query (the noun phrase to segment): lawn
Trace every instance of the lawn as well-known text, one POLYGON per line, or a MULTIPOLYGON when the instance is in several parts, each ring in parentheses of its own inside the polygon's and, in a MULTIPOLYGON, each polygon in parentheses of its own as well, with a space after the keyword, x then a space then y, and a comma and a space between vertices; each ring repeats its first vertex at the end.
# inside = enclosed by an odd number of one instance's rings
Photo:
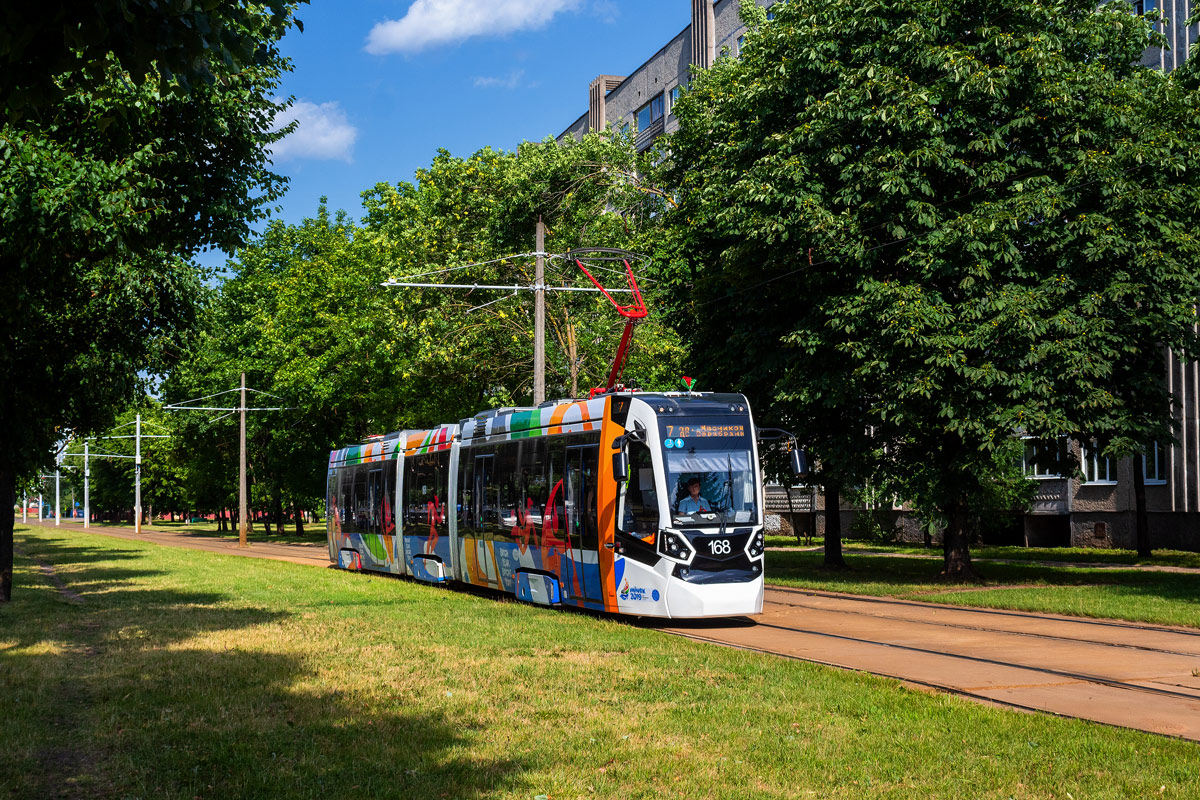
MULTIPOLYGON (((1135 551, 1097 548, 986 546, 971 547, 972 558, 978 560, 1003 560, 1126 565, 1162 566, 1200 569, 1200 553, 1188 551, 1156 550, 1149 559, 1139 559, 1135 551)), ((861 552, 880 552, 941 558, 940 544, 930 548, 912 545, 876 543, 858 540, 843 540, 843 550, 848 553, 861 552)), ((798 547, 821 548, 824 542, 818 537, 798 542, 794 536, 771 535, 767 537, 767 546, 775 548, 793 548, 798 547)))
POLYGON ((0 696, 6 698, 5 746, 0 749, 0 796, 116 798, 400 797, 609 798, 1180 798, 1200 797, 1200 745, 1136 732, 977 705, 961 699, 909 690, 893 681, 689 641, 613 619, 536 607, 394 579, 164 547, 79 533, 19 528, 14 602, 0 607, 0 696), (75 599, 58 590, 38 564, 49 565, 75 599))
MULTIPOLYGON (((323 544, 327 541, 324 522, 313 525, 305 523, 305 534, 297 534, 293 523, 286 524, 284 534, 266 533, 261 522, 248 529, 247 537, 249 542, 277 543, 282 544, 323 544)), ((208 520, 193 522, 180 520, 173 522, 162 520, 156 520, 143 526, 143 530, 153 530, 237 540, 239 536, 236 520, 232 531, 219 531, 217 522, 208 520)), ((131 532, 135 529, 133 523, 103 523, 93 522, 91 527, 99 529, 118 529, 131 532)), ((80 530, 81 522, 64 522, 80 530)))
POLYGON ((1034 563, 976 560, 975 566, 985 580, 983 585, 959 587, 936 581, 941 561, 869 554, 846 550, 845 558, 851 569, 843 572, 823 569, 823 552, 791 550, 768 552, 766 574, 768 583, 796 587, 893 597, 968 606, 1024 610, 1091 617, 1114 618, 1149 623, 1200 627, 1200 574, 1141 571, 1108 566, 1068 567, 1034 563))

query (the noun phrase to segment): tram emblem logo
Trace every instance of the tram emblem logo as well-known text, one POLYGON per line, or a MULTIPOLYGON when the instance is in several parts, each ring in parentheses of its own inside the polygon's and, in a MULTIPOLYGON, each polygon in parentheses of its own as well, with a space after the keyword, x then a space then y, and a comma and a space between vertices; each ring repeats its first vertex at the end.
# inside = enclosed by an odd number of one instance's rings
POLYGON ((620 592, 620 597, 622 600, 643 601, 649 599, 649 594, 645 588, 639 587, 630 587, 628 580, 626 580, 620 592))

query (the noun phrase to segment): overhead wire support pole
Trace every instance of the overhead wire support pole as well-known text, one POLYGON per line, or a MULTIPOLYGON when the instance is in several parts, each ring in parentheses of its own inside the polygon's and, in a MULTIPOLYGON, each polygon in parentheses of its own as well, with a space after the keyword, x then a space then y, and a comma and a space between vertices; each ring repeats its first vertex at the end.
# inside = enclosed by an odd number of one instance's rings
POLYGON ((246 384, 245 373, 241 372, 239 412, 240 443, 239 448, 239 547, 248 547, 247 534, 247 497, 246 464, 246 384))
POLYGON ((545 256, 544 250, 545 226, 540 215, 536 227, 536 247, 537 251, 535 273, 535 314, 533 403, 536 407, 545 401, 545 256))
POLYGON ((276 411, 295 410, 296 407, 247 407, 246 392, 252 392, 279 399, 283 399, 268 392, 247 387, 245 373, 241 372, 239 387, 209 395, 163 406, 163 410, 176 411, 219 411, 226 412, 219 420, 234 413, 239 413, 239 547, 247 547, 248 514, 247 499, 247 455, 246 432, 246 411, 276 411), (235 407, 219 407, 197 406, 189 404, 228 394, 237 392, 239 396, 239 404, 235 407))
POLYGON ((135 447, 135 534, 141 534, 141 466, 142 462, 141 457, 141 419, 140 413, 136 415, 135 424, 136 424, 135 447))

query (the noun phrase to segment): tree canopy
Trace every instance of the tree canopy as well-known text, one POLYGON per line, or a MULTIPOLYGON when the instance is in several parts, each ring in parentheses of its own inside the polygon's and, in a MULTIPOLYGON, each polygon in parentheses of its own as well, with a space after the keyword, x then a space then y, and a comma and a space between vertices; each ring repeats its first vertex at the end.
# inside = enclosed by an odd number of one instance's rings
POLYGON ((675 222, 694 250, 685 336, 711 351, 710 365, 737 365, 743 379, 773 396, 775 408, 812 442, 826 469, 853 476, 878 467, 921 511, 948 519, 946 574, 970 574, 964 531, 968 515, 995 485, 999 453, 1014 436, 1098 438, 1109 455, 1127 454, 1170 435, 1162 347, 1189 358, 1197 354, 1194 307, 1200 296, 1198 225, 1200 117, 1185 71, 1167 76, 1139 64, 1144 51, 1165 41, 1124 2, 1097 6, 1090 0, 872 0, 868 2, 791 0, 768 19, 751 3, 742 4, 749 28, 738 58, 725 58, 698 76, 678 106, 680 130, 671 143, 680 202, 675 222), (888 459, 865 465, 859 456, 884 445, 888 459))
MULTIPOLYGON (((0 132, 0 265, 9 295, 0 315, 0 371, 14 377, 0 401, 0 495, 10 497, 17 476, 38 467, 64 431, 102 428, 135 394, 146 374, 165 371, 192 322, 202 280, 190 257, 206 247, 236 248, 281 194, 286 180, 270 170, 268 146, 284 133, 272 130, 274 115, 285 106, 272 98, 287 64, 276 48, 296 3, 242 4, 176 4, 124 2, 104 4, 98 21, 21 5, 3 12, 10 23, 0 38, 0 56, 20 63, 5 70, 0 89, 5 119, 0 132), (35 50, 59 34, 66 37, 61 46, 35 50), (172 32, 160 40, 142 37, 154 30, 172 32)), ((0 509, 0 599, 8 599, 11 574, 12 514, 0 509)))
MULTIPOLYGON (((529 404, 532 394, 533 294, 379 286, 390 278, 415 282, 504 285, 533 283, 533 250, 537 218, 547 224, 546 250, 555 254, 583 245, 629 248, 654 255, 662 194, 648 186, 652 157, 636 155, 628 135, 589 134, 582 142, 526 142, 515 152, 481 151, 464 158, 441 152, 410 181, 378 185, 365 192, 362 221, 320 206, 315 215, 294 226, 276 222, 239 252, 202 314, 203 329, 163 389, 172 402, 232 388, 244 370, 249 384, 283 398, 292 411, 252 416, 247 422, 252 474, 260 495, 278 511, 293 501, 312 509, 322 501, 328 450, 373 434, 452 422, 493 407, 529 404)), ((575 396, 604 381, 623 323, 601 297, 553 292, 547 298, 547 397, 575 396)), ((654 315, 639 328, 626 374, 647 387, 668 388, 679 374, 682 356, 676 335, 654 315)), ((227 449, 234 420, 212 421, 190 413, 183 433, 190 453, 200 454, 211 475, 206 485, 233 487, 233 454, 227 449)), ((588 282, 574 265, 550 258, 547 282, 579 286, 588 282)), ((643 270, 648 295, 654 299, 657 271, 643 270)), ((605 273, 604 278, 621 285, 624 278, 605 273)))

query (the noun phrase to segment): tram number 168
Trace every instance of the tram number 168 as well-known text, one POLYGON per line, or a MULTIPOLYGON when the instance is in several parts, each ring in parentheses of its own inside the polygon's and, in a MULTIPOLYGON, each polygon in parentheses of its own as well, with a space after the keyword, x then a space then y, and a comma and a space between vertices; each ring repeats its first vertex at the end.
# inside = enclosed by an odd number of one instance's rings
POLYGON ((709 540, 710 552, 711 555, 727 555, 731 553, 731 541, 728 539, 713 539, 709 540))

